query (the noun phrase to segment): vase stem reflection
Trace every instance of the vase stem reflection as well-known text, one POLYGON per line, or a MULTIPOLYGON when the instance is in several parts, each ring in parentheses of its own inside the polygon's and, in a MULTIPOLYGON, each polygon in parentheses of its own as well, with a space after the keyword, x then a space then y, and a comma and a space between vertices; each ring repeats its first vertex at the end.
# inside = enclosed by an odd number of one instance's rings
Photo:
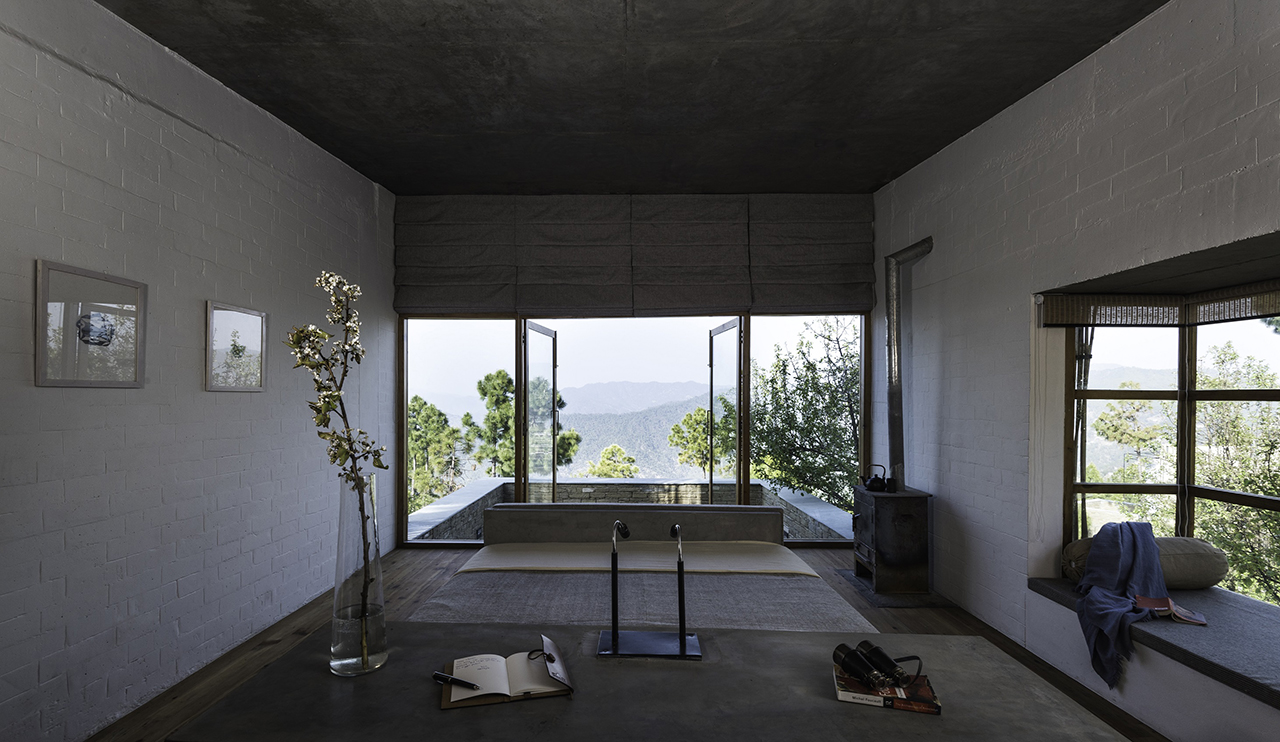
POLYGON ((334 594, 330 668, 338 676, 355 676, 374 671, 386 663, 387 653, 384 601, 376 507, 375 475, 361 478, 358 488, 340 478, 340 491, 337 562, 334 594))

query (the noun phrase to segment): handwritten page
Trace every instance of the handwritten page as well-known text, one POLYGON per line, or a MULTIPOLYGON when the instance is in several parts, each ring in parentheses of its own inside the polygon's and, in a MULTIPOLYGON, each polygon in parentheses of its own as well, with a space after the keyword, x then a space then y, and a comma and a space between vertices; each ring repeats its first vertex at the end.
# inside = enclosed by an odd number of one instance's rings
POLYGON ((450 685, 451 692, 450 699, 454 702, 482 695, 496 693, 510 696, 510 688, 507 672, 506 660, 502 656, 485 654, 468 657, 455 660, 452 674, 456 677, 480 685, 479 691, 455 685, 450 685))

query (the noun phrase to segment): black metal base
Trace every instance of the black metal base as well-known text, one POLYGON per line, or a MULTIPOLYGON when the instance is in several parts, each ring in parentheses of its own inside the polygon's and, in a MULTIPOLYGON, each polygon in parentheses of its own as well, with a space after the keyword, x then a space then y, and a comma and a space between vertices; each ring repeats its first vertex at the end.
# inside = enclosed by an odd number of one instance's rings
POLYGON ((600 634, 597 656, 606 657, 647 657, 692 660, 701 660, 702 656, 699 640, 696 633, 686 633, 685 638, 685 652, 681 654, 679 646, 679 632, 635 631, 619 631, 618 648, 613 647, 612 630, 602 630, 600 634))

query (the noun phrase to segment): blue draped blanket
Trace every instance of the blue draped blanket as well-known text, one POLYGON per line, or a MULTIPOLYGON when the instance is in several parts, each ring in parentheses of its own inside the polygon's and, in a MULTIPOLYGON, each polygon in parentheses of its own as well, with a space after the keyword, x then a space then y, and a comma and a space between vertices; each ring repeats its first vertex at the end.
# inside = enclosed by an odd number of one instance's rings
POLYGON ((1110 688, 1114 688, 1120 679, 1123 661, 1129 659, 1134 651, 1128 628, 1132 623, 1155 618, 1153 610, 1135 608, 1135 596, 1168 597, 1158 549, 1149 522, 1105 524, 1093 538, 1084 573, 1076 590, 1084 594, 1077 602, 1076 609, 1094 669, 1110 688))

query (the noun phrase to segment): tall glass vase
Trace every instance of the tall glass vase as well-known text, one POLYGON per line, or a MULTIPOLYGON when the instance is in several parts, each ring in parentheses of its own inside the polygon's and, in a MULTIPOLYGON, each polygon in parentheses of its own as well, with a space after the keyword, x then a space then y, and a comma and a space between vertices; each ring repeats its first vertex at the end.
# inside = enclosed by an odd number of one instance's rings
POLYGON ((374 671, 385 663, 387 654, 384 602, 376 508, 375 478, 372 474, 363 478, 357 487, 340 478, 340 503, 336 576, 334 594, 330 666, 333 673, 340 676, 355 676, 374 671))

